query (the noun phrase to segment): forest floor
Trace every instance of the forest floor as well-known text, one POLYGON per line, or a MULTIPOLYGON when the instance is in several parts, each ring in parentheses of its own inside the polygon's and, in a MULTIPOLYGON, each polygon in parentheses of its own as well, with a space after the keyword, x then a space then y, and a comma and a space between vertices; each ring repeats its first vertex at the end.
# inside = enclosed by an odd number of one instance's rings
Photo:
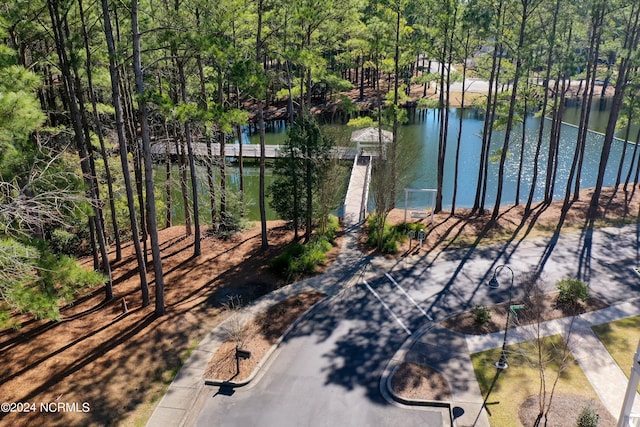
MULTIPOLYGON (((230 295, 241 295, 245 304, 285 283, 268 270, 267 262, 293 240, 293 233, 281 221, 269 222, 270 250, 260 251, 260 229, 258 224, 224 241, 207 235, 202 239, 202 256, 193 258, 193 237, 186 237, 184 227, 174 227, 160 231, 165 281, 166 316, 157 318, 152 307, 141 307, 138 276, 132 245, 125 245, 123 260, 113 263, 114 299, 105 303, 103 289, 96 289, 62 309, 62 321, 52 322, 18 316, 22 324, 21 329, 0 331, 0 347, 3 369, 0 375, 0 394, 5 402, 29 403, 21 413, 0 413, 0 424, 16 426, 38 425, 59 426, 82 425, 142 425, 149 416, 183 362, 204 335, 221 322, 228 313, 223 307, 230 295), (49 401, 68 405, 54 413, 44 413, 40 405, 49 401), (129 310, 123 313, 123 299, 129 310)), ((429 227, 422 251, 438 251, 449 248, 552 233, 583 228, 590 191, 585 189, 561 222, 561 207, 557 202, 545 207, 538 205, 526 219, 522 207, 504 207, 494 224, 489 223, 490 215, 472 216, 462 209, 454 215, 442 213, 435 216, 433 226, 429 227)), ((595 226, 613 225, 635 222, 640 204, 640 191, 618 191, 611 201, 612 190, 606 189, 601 199, 603 219, 596 221, 595 226)), ((391 213, 391 219, 402 220, 402 210, 391 213)), ((335 248, 329 259, 335 259, 339 250, 335 248)), ((407 242, 398 256, 409 251, 407 242)))

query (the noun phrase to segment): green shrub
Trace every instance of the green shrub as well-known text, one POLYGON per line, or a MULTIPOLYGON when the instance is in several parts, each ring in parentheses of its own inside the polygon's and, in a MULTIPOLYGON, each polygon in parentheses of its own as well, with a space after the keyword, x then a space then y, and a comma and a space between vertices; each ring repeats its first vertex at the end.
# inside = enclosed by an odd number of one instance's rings
MULTIPOLYGON (((379 231, 377 225, 377 219, 375 215, 370 215, 367 220, 367 231, 368 239, 367 241, 368 245, 376 247, 378 243, 379 239, 379 231)), ((383 232, 383 237, 387 231, 388 233, 389 226, 385 222, 383 232)))
POLYGON ((577 420, 577 427, 597 427, 600 420, 598 414, 590 407, 583 407, 579 416, 577 420))
POLYGON ((271 260, 269 264, 270 268, 277 273, 290 278, 299 276, 303 274, 309 274, 315 272, 317 266, 326 263, 326 258, 325 254, 333 248, 332 243, 324 236, 315 239, 304 245, 296 242, 290 246, 279 255, 271 260))
POLYGON ((491 309, 485 306, 475 305, 472 311, 474 318, 474 324, 480 327, 484 326, 490 322, 491 318, 491 309))
POLYGON ((333 215, 328 215, 326 221, 326 227, 324 232, 321 237, 326 238, 332 245, 335 244, 335 241, 337 233, 340 228, 340 224, 338 218, 333 215))
POLYGON ((56 253, 57 253, 75 256, 85 254, 87 249, 85 242, 89 239, 88 228, 85 223, 81 222, 71 230, 66 230, 59 228, 53 230, 47 238, 47 242, 49 249, 56 253))
POLYGON ((3 292, 0 296, 0 327, 13 326, 19 326, 7 315, 13 310, 29 313, 38 319, 59 320, 59 305, 73 301, 81 291, 105 283, 106 279, 103 275, 83 267, 71 257, 54 253, 47 246, 46 242, 34 239, 26 242, 21 242, 11 239, 0 239, 0 270, 5 274, 0 274, 0 288, 3 292))
POLYGON ((315 272, 316 266, 322 264, 326 261, 324 246, 321 241, 315 241, 305 245, 303 253, 297 258, 293 259, 289 266, 289 274, 294 277, 303 274, 307 274, 315 272))
POLYGON ((269 264, 270 268, 277 273, 284 275, 288 272, 293 260, 300 256, 303 253, 304 249, 303 245, 297 242, 295 242, 290 246, 285 249, 282 253, 271 260, 269 264))
POLYGON ((586 301, 589 297, 589 287, 585 282, 572 278, 568 278, 559 281, 556 285, 559 292, 557 300, 558 305, 568 307, 576 307, 580 301, 586 301))
MULTIPOLYGON (((391 226, 386 222, 383 229, 381 250, 384 253, 394 254, 398 252, 398 244, 407 240, 409 231, 417 232, 424 229, 424 225, 420 223, 402 223, 397 225, 391 226)), ((379 237, 379 232, 376 226, 376 219, 373 215, 369 217, 367 229, 368 231, 368 239, 367 243, 371 246, 378 247, 379 237)))

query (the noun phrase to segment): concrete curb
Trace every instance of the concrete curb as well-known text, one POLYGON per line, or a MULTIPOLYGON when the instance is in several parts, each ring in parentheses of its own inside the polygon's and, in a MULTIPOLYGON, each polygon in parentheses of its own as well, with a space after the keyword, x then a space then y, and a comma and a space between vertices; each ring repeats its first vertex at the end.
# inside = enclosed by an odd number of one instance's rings
MULTIPOLYGON (((410 399, 399 396, 393 389, 391 382, 401 363, 405 362, 406 355, 417 342, 417 338, 408 338, 396 352, 393 358, 387 364, 380 378, 380 392, 387 402, 391 404, 398 403, 408 406, 413 406, 439 408, 443 410, 447 410, 450 426, 456 426, 452 413, 453 402, 432 400, 414 399, 410 399)), ((434 327, 437 322, 433 321, 428 323, 415 332, 414 335, 420 337, 429 332, 434 327)))
POLYGON ((247 379, 240 381, 234 381, 204 378, 204 384, 210 386, 219 386, 237 388, 245 386, 254 380, 265 366, 269 363, 270 359, 274 354, 281 344, 287 337, 294 328, 308 316, 315 311, 320 304, 333 296, 327 295, 319 301, 315 303, 295 320, 269 349, 258 363, 247 379))

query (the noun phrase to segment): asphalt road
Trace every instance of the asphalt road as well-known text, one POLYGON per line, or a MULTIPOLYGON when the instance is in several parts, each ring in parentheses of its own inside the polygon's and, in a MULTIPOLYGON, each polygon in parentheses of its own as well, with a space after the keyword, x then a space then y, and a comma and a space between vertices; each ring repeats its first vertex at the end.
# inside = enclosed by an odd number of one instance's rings
POLYGON ((401 425, 442 426, 444 421, 439 413, 421 409, 401 407, 387 403, 380 393, 380 377, 386 365, 403 342, 430 318, 439 320, 479 304, 490 305, 506 301, 511 277, 507 269, 499 271, 500 289, 492 290, 486 285, 498 266, 507 264, 514 272, 514 297, 523 292, 526 277, 536 276, 545 292, 553 291, 557 280, 568 277, 577 277, 590 283, 591 293, 611 304, 640 296, 640 279, 633 269, 640 264, 638 226, 627 226, 538 239, 512 240, 501 244, 446 251, 437 255, 415 256, 399 260, 374 259, 354 285, 326 301, 302 321, 284 343, 263 374, 246 389, 226 390, 212 389, 197 422, 197 426, 392 426, 401 425))
POLYGON ((400 299, 391 282, 382 277, 366 285, 362 284, 350 288, 321 305, 290 334, 262 376, 247 389, 239 388, 229 395, 229 390, 212 389, 212 397, 208 399, 197 422, 198 426, 396 426, 442 426, 443 421, 439 413, 428 410, 403 408, 386 402, 380 393, 380 377, 388 361, 408 336, 406 328, 414 329, 425 319, 420 311, 407 300, 400 299))

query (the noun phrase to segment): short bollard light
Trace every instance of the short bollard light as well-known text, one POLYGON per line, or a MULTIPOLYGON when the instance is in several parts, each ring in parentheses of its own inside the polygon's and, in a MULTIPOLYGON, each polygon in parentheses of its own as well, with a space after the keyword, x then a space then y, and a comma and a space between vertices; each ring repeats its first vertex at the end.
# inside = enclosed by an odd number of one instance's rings
POLYGON ((417 237, 419 241, 419 246, 421 250, 422 248, 422 244, 426 237, 426 234, 424 230, 422 229, 418 231, 417 237))
POLYGON ((412 239, 413 241, 416 237, 416 232, 413 230, 409 230, 408 233, 409 240, 410 242, 409 250, 411 250, 412 244, 412 239))
POLYGON ((249 359, 251 356, 251 352, 243 349, 237 348, 236 351, 236 358, 239 359, 249 359))
POLYGON ((251 352, 240 348, 236 347, 236 375, 240 373, 240 360, 243 359, 249 359, 251 356, 251 352))

